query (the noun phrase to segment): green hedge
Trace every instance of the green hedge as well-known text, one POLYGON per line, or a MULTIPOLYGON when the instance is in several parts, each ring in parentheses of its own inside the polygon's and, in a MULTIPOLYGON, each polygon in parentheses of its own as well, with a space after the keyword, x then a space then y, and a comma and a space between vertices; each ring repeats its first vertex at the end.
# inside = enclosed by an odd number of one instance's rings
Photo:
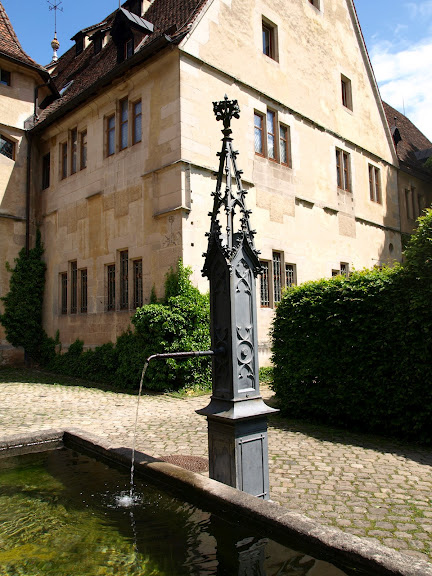
POLYGON ((307 283, 287 291, 277 309, 272 331, 274 374, 273 386, 284 414, 348 428, 397 436, 432 443, 432 210, 428 210, 426 215, 419 220, 419 225, 408 246, 405 266, 355 272, 348 278, 339 277, 307 283))
MULTIPOLYGON (((107 343, 92 350, 83 351, 83 342, 78 340, 70 346, 66 353, 56 355, 45 367, 52 371, 110 385, 123 389, 138 389, 141 373, 145 359, 152 354, 196 350, 206 350, 210 348, 209 311, 209 298, 192 285, 189 278, 191 271, 179 262, 178 270, 167 275, 166 284, 166 295, 163 303, 153 303, 138 309, 132 318, 134 330, 130 330, 119 337, 116 343, 107 343)), ((211 363, 208 356, 185 361, 165 360, 154 360, 147 370, 144 387, 148 389, 163 391, 184 389, 207 390, 211 389, 211 363)))

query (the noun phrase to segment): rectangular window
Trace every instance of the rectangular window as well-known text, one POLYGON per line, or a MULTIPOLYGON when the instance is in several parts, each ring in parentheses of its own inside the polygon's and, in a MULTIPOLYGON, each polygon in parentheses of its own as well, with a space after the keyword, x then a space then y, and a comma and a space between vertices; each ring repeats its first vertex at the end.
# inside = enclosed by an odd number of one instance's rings
POLYGON ((80 133, 80 170, 81 170, 87 167, 87 131, 85 130, 80 133))
POLYGON ((351 110, 353 110, 352 99, 352 93, 351 82, 348 78, 343 75, 341 75, 341 86, 342 102, 343 106, 351 110))
POLYGON ((338 188, 348 191, 350 191, 350 182, 349 159, 349 154, 341 150, 337 149, 336 150, 337 179, 337 184, 338 188))
POLYGON ((264 130, 263 132, 264 124, 264 116, 258 113, 254 113, 254 139, 255 153, 262 155, 264 155, 264 130))
POLYGON ((77 169, 77 156, 78 136, 77 129, 73 129, 71 132, 71 174, 72 174, 76 173, 77 169))
POLYGON ((131 58, 134 53, 134 46, 133 39, 131 38, 125 42, 124 49, 124 58, 126 59, 131 58))
POLYGON ((102 50, 102 46, 103 40, 102 34, 101 34, 93 36, 94 53, 97 54, 102 50))
POLYGON ((289 135, 290 137, 289 128, 286 126, 281 124, 279 128, 279 137, 280 159, 280 163, 289 166, 291 165, 290 156, 290 144, 289 135))
POLYGON ((295 264, 285 264, 285 283, 286 287, 291 287, 296 285, 296 268, 295 264))
POLYGON ((410 189, 405 189, 405 194, 406 214, 408 219, 413 219, 414 217, 413 209, 412 190, 410 189))
POLYGON ((125 149, 128 145, 128 101, 129 100, 125 99, 120 102, 120 150, 125 149))
POLYGON ((61 152, 61 179, 65 179, 67 177, 68 161, 68 147, 67 142, 63 142, 65 143, 62 143, 60 148, 61 152))
POLYGON ((61 283, 61 314, 65 315, 66 313, 67 315, 67 283, 68 285, 67 278, 67 273, 61 273, 60 277, 61 283))
POLYGON ((71 273, 71 295, 70 314, 77 314, 78 290, 78 278, 77 261, 71 263, 70 267, 71 273))
POLYGON ((268 158, 273 159, 271 160, 276 160, 275 132, 276 120, 276 116, 275 112, 268 110, 267 113, 267 150, 268 158))
POLYGON ((88 282, 87 269, 82 269, 80 276, 81 283, 80 288, 80 313, 87 313, 88 305, 88 282))
POLYGON ((107 266, 107 311, 115 310, 115 265, 113 264, 107 266))
POLYGON ((135 260, 133 263, 133 308, 143 307, 143 293, 142 270, 142 260, 135 260))
POLYGON ((262 261, 260 262, 262 270, 260 276, 260 295, 261 307, 266 307, 266 308, 270 307, 270 301, 269 278, 269 262, 262 261))
POLYGON ((126 250, 120 252, 120 309, 128 309, 129 305, 128 296, 128 251, 126 250))
POLYGON ((2 135, 0 135, 0 154, 12 160, 16 159, 15 158, 15 143, 8 139, 2 135))
POLYGON ((380 170, 374 166, 369 164, 369 178, 370 196, 370 200, 377 203, 381 203, 381 199, 380 176, 380 170))
POLYGON ((141 99, 133 104, 133 126, 132 143, 135 144, 142 141, 142 106, 141 99))
POLYGON ((106 120, 106 144, 107 156, 113 155, 115 152, 115 115, 110 115, 106 120))
POLYGON ((282 295, 282 264, 281 253, 277 252, 273 252, 273 257, 272 261, 273 267, 273 291, 274 305, 280 302, 282 295))
POLYGON ((262 50, 265 55, 274 60, 278 59, 277 58, 276 49, 276 27, 269 22, 262 20, 262 50))
POLYGON ((346 277, 347 279, 349 276, 349 264, 347 263, 341 262, 340 265, 340 273, 341 275, 346 277))
POLYGON ((42 189, 44 190, 50 187, 50 153, 48 153, 43 156, 42 161, 42 189))
POLYGON ((10 72, 3 69, 0 69, 0 84, 3 85, 10 86, 11 84, 11 74, 10 72))

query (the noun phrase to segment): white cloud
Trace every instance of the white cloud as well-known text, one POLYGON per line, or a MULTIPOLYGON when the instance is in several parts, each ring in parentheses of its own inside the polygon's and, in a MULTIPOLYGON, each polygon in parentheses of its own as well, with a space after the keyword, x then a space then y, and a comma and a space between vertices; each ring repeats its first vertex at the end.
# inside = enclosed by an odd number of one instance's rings
MULTIPOLYGON (((398 49, 396 44, 389 42, 384 42, 373 45, 370 53, 375 74, 379 85, 382 98, 392 106, 402 112, 405 105, 405 114, 432 142, 432 38, 426 40, 422 40, 406 49, 398 49)), ((423 3, 425 8, 432 11, 432 1, 423 3)), ((421 5, 414 4, 420 11, 421 5)))
POLYGON ((406 5, 408 9, 410 14, 410 18, 414 20, 419 17, 420 18, 427 18, 432 17, 432 0, 428 0, 426 1, 422 0, 421 2, 408 2, 406 5))

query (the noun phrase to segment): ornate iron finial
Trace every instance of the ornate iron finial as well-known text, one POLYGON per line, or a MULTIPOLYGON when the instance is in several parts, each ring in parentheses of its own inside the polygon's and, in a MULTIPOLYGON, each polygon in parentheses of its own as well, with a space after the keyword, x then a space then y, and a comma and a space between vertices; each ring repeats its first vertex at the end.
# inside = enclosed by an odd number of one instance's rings
POLYGON ((224 100, 225 101, 213 102, 213 110, 216 116, 216 121, 223 120, 224 129, 226 130, 230 128, 230 124, 233 117, 238 119, 240 116, 240 109, 237 100, 228 100, 228 97, 225 93, 224 100))
POLYGON ((251 253, 254 266, 254 275, 258 274, 260 270, 258 256, 259 252, 255 249, 253 237, 255 233, 250 227, 249 218, 251 211, 246 208, 245 199, 247 192, 242 185, 241 179, 242 171, 237 168, 237 160, 238 152, 233 150, 231 136, 232 131, 230 127, 232 118, 240 118, 240 109, 237 100, 229 100, 226 94, 223 101, 213 102, 213 110, 216 116, 216 120, 222 120, 224 126, 223 131, 222 150, 218 154, 220 160, 215 193, 213 193, 214 199, 213 211, 209 213, 211 220, 208 249, 204 255, 206 259, 202 273, 208 277, 208 260, 213 246, 218 245, 227 261, 231 262, 242 244, 246 243, 251 253), (225 214, 225 229, 220 222, 220 212, 223 207, 225 214))

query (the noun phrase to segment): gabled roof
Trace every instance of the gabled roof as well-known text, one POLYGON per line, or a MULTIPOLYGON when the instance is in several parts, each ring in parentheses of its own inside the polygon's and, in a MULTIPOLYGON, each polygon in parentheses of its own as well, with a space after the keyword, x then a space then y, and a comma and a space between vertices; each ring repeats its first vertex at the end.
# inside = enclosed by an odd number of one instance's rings
POLYGON ((60 93, 68 83, 68 88, 63 92, 62 97, 51 104, 41 115, 35 129, 38 130, 38 125, 50 123, 92 95, 100 88, 124 73, 126 69, 141 63, 147 58, 171 44, 178 44, 187 32, 208 0, 154 0, 144 15, 145 19, 139 17, 123 8, 118 9, 102 20, 99 24, 80 31, 95 30, 100 26, 110 30, 119 11, 132 24, 136 40, 134 56, 118 64, 117 57, 117 47, 110 35, 107 45, 96 55, 91 42, 78 56, 74 46, 61 56, 55 66, 52 77, 55 85, 60 93))
POLYGON ((398 156, 401 163, 409 170, 421 171, 430 178, 430 173, 423 168, 423 163, 432 153, 432 142, 405 116, 387 103, 383 102, 384 108, 389 126, 393 134, 398 131, 400 136, 396 146, 398 156))
POLYGON ((25 66, 33 68, 43 75, 43 77, 48 77, 48 72, 44 67, 38 64, 31 58, 23 50, 4 8, 0 0, 0 55, 6 56, 7 58, 25 65, 25 66))

